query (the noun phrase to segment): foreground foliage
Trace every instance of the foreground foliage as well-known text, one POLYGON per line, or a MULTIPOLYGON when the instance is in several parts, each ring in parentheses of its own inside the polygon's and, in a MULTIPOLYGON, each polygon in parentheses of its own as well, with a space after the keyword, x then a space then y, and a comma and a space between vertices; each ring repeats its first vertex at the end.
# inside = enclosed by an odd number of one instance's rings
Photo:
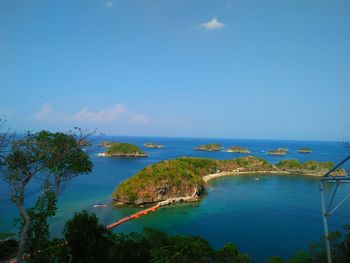
MULTIPOLYGON (((212 248, 208 241, 200 237, 194 236, 184 236, 180 235, 170 236, 163 232, 154 229, 146 228, 140 233, 131 233, 127 234, 121 233, 115 234, 100 224, 98 219, 95 214, 89 214, 86 210, 79 213, 76 213, 72 219, 68 220, 63 231, 64 239, 47 240, 39 254, 37 250, 31 252, 28 262, 54 262, 58 263, 69 262, 75 263, 94 262, 118 262, 125 263, 134 262, 139 263, 143 262, 158 263, 231 263, 247 263, 251 262, 249 256, 240 252, 235 245, 231 243, 227 243, 221 248, 216 250, 212 248)), ((274 256, 269 258, 264 262, 271 263, 326 263, 326 257, 324 247, 324 241, 321 239, 320 243, 311 245, 309 249, 299 253, 287 260, 274 256)), ((350 226, 345 226, 345 233, 342 235, 337 232, 332 234, 332 248, 333 262, 340 263, 346 263, 350 262, 350 226)), ((6 241, 0 241, 0 260, 9 259, 19 244, 14 240, 8 240, 6 241)))
MULTIPOLYGON (((93 166, 88 156, 81 148, 81 142, 84 137, 71 133, 52 133, 46 130, 33 134, 29 132, 24 136, 13 138, 7 142, 5 155, 0 156, 2 160, 0 164, 2 178, 9 186, 10 199, 16 206, 19 211, 20 216, 18 220, 19 226, 19 246, 16 254, 17 262, 20 262, 23 254, 36 249, 41 248, 46 245, 49 237, 48 225, 47 220, 56 213, 56 199, 68 182, 79 175, 91 172, 93 166), (36 184, 37 188, 37 199, 33 207, 27 208, 25 192, 29 184, 36 184)), ((77 128, 81 136, 83 131, 77 128)))
MULTIPOLYGON (((28 262, 75 262, 79 263, 88 262, 118 262, 122 263, 139 262, 165 263, 208 262, 216 262, 249 263, 249 257, 238 250, 236 246, 230 243, 225 244, 223 248, 215 251, 211 246, 208 241, 200 237, 190 236, 170 236, 163 232, 146 227, 142 233, 118 234, 114 234, 99 223, 95 214, 89 214, 86 210, 76 214, 72 219, 67 221, 64 231, 65 240, 58 240, 48 241, 45 249, 39 253, 34 253, 28 258, 28 262)), ((0 249, 6 246, 9 250, 9 245, 0 243, 0 249)))

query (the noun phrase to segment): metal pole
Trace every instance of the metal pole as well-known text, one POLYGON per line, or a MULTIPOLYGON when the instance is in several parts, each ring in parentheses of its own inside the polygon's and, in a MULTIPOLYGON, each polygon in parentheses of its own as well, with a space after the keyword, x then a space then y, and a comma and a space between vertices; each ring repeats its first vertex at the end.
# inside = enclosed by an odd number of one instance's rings
POLYGON ((350 155, 348 156, 334 167, 330 170, 324 175, 322 176, 324 177, 328 177, 329 175, 343 164, 349 160, 350 160, 350 155))
POLYGON ((327 219, 329 215, 326 209, 325 199, 324 194, 324 186, 325 186, 323 181, 321 181, 320 184, 320 192, 321 200, 322 214, 324 227, 325 237, 326 248, 327 256, 327 261, 328 263, 332 263, 331 253, 329 236, 328 225, 327 219))

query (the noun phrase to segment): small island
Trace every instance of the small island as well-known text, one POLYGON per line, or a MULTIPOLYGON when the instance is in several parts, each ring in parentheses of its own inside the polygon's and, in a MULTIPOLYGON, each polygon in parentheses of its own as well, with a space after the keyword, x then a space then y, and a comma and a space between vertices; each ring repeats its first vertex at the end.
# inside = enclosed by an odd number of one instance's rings
POLYGON ((296 151, 299 153, 310 153, 313 151, 309 148, 303 147, 301 148, 300 148, 296 151))
POLYGON ((135 145, 127 143, 113 142, 108 142, 108 144, 104 147, 108 147, 104 153, 99 153, 99 156, 108 157, 147 157, 147 154, 141 151, 141 149, 135 145))
POLYGON ((153 148, 160 149, 164 148, 164 145, 153 143, 145 143, 144 146, 146 148, 153 148))
POLYGON ((112 143, 113 145, 113 142, 104 140, 104 141, 101 142, 97 145, 100 147, 109 147, 112 143))
MULTIPOLYGON (((183 157, 167 161, 162 161, 146 167, 131 177, 122 182, 115 190, 112 196, 114 204, 124 205, 125 204, 134 204, 138 205, 143 204, 158 203, 161 205, 166 205, 171 203, 184 201, 189 202, 199 201, 201 193, 206 189, 207 182, 215 178, 225 176, 232 176, 244 174, 251 175, 257 174, 298 175, 321 176, 334 166, 332 162, 321 162, 311 161, 302 163, 296 160, 286 160, 274 165, 263 159, 256 157, 248 156, 229 160, 217 160, 206 158, 183 157)), ((331 176, 342 176, 346 175, 346 171, 341 169, 335 171, 331 176)))
POLYGON ((270 155, 274 155, 285 156, 288 151, 288 149, 286 148, 277 148, 279 149, 269 150, 268 153, 270 155))
POLYGON ((222 149, 222 148, 221 144, 214 143, 212 144, 206 144, 200 145, 195 148, 194 149, 194 150, 199 151, 221 151, 222 149))
POLYGON ((251 152, 246 148, 241 147, 237 146, 233 146, 228 148, 224 151, 226 152, 237 153, 247 154, 251 152))

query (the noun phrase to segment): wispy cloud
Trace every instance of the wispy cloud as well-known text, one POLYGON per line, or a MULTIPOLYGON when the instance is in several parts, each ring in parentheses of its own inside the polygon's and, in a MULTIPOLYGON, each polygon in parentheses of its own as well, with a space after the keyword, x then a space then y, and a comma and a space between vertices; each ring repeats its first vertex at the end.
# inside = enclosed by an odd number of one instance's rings
POLYGON ((42 107, 41 111, 35 114, 34 119, 42 121, 51 120, 61 120, 65 118, 64 114, 56 112, 54 110, 51 103, 46 102, 46 103, 43 104, 42 107))
POLYGON ((116 104, 110 108, 101 110, 102 111, 95 112, 89 111, 87 107, 82 108, 79 112, 72 116, 72 119, 75 120, 89 121, 96 122, 108 122, 117 120, 120 115, 127 111, 126 107, 125 106, 120 104, 116 104))
POLYGON ((144 114, 136 113, 128 108, 122 104, 116 104, 109 108, 104 109, 97 111, 92 111, 85 107, 81 108, 77 113, 71 114, 64 113, 60 112, 54 110, 52 104, 47 102, 43 104, 41 111, 34 115, 34 120, 38 121, 53 122, 78 122, 105 123, 113 123, 118 121, 122 121, 127 122, 134 124, 148 124, 151 120, 151 118, 144 114))
POLYGON ((145 115, 141 114, 138 114, 131 116, 130 121, 131 123, 136 124, 146 124, 151 122, 151 118, 145 115))
POLYGON ((114 1, 109 0, 109 1, 106 2, 106 7, 109 8, 113 6, 114 5, 114 1))
POLYGON ((206 22, 200 25, 200 27, 202 27, 208 30, 215 30, 220 29, 225 26, 224 25, 224 24, 218 21, 219 20, 215 17, 210 21, 206 22))

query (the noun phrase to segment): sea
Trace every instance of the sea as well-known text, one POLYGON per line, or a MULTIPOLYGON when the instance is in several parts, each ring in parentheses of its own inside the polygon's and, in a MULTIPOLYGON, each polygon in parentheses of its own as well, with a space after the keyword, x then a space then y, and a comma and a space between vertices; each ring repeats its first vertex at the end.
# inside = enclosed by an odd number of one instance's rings
MULTIPOLYGON (((218 178, 209 182, 207 191, 203 194, 200 203, 184 203, 162 208, 148 215, 127 222, 117 227, 112 231, 125 233, 142 231, 145 226, 161 230, 173 235, 178 234, 200 236, 208 240, 214 248, 220 248, 227 242, 235 243, 241 252, 249 254, 253 262, 263 262, 268 257, 274 255, 288 258, 302 250, 307 250, 310 244, 319 242, 323 234, 319 186, 320 178, 294 175, 242 175, 218 178)), ((209 143, 219 143, 224 147, 235 146, 248 147, 251 155, 264 158, 273 163, 286 159, 296 159, 304 162, 308 160, 341 162, 350 152, 343 142, 231 139, 133 137, 117 136, 96 136, 91 138, 93 146, 85 147, 94 165, 92 173, 80 176, 71 181, 59 197, 57 215, 50 220, 51 237, 61 237, 65 222, 76 213, 84 209, 97 214, 101 224, 109 224, 144 208, 132 206, 118 207, 111 205, 111 194, 120 183, 147 166, 161 161, 187 156, 210 158, 226 160, 246 156, 245 154, 222 152, 206 152, 193 150, 197 145, 209 143), (133 143, 149 154, 147 158, 133 158, 99 157, 98 153, 103 152, 104 148, 97 145, 103 140, 133 143), (271 156, 267 154, 268 150, 281 147, 289 149, 287 156, 271 156), (149 142, 165 145, 163 149, 147 149, 142 145, 149 142), (299 147, 310 147, 313 153, 303 154, 296 152, 299 147), (108 204, 106 208, 94 208, 94 204, 108 204)), ((9 199, 8 186, 0 180, 0 232, 17 232, 13 223, 18 214, 16 207, 9 199)), ((346 200, 329 219, 330 231, 343 231, 343 225, 350 224, 350 200, 346 200)), ((334 206, 350 192, 350 184, 340 184, 335 197, 334 206)), ((37 195, 37 186, 33 184, 28 187, 26 194, 26 205, 32 204, 37 195)), ((335 186, 329 183, 326 190, 326 197, 329 201, 335 186)), ((343 167, 350 170, 350 161, 343 167)))

